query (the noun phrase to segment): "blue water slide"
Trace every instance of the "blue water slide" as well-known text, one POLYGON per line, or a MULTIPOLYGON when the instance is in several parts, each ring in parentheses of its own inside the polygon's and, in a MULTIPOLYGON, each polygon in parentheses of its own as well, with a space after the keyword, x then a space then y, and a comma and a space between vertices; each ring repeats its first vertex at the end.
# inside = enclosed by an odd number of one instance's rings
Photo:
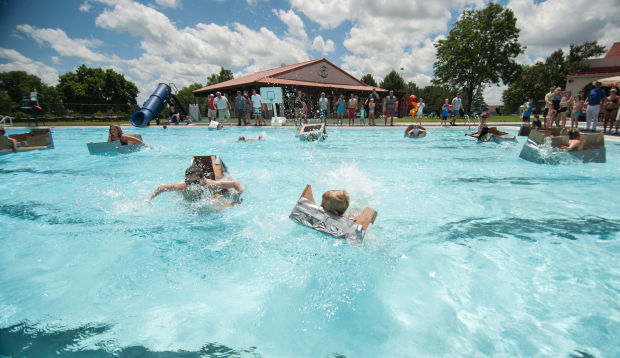
POLYGON ((160 83, 156 89, 140 110, 132 114, 131 118, 131 122, 134 126, 139 127, 147 125, 152 119, 156 117, 163 108, 171 95, 171 88, 168 84, 160 83))

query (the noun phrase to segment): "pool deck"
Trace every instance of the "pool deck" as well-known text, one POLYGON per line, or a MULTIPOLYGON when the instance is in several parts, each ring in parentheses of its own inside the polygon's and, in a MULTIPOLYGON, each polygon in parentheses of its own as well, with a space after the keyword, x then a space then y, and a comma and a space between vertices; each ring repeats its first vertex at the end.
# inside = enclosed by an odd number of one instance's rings
MULTIPOLYGON (((390 126, 381 125, 371 126, 362 126, 358 125, 350 126, 347 125, 337 126, 333 124, 328 125, 328 128, 334 128, 346 130, 351 129, 376 130, 402 130, 409 125, 417 123, 418 122, 400 122, 390 126)), ((470 125, 459 123, 455 126, 443 126, 439 123, 423 123, 423 126, 430 129, 443 129, 447 130, 456 129, 474 129, 478 126, 475 124, 470 125)), ((488 126, 495 126, 500 128, 513 130, 517 129, 521 126, 521 122, 487 122, 488 126)), ((208 127, 208 121, 200 121, 188 126, 183 124, 179 125, 167 125, 171 128, 203 128, 208 127)), ((40 128, 107 128, 109 125, 98 125, 86 126, 82 125, 74 126, 40 126, 40 128)), ((294 125, 276 126, 267 125, 259 127, 263 129, 295 129, 294 125)), ((243 126, 238 126, 232 123, 226 123, 223 128, 244 128, 248 129, 259 128, 253 125, 243 126)), ((620 136, 605 134, 605 140, 611 142, 620 142, 620 136)), ((27 129, 30 127, 22 126, 6 126, 7 129, 27 129)), ((123 128, 134 128, 130 125, 122 125, 123 128)), ((151 127, 156 128, 161 126, 152 125, 151 127)), ((309 123, 318 123, 316 120, 309 123)))

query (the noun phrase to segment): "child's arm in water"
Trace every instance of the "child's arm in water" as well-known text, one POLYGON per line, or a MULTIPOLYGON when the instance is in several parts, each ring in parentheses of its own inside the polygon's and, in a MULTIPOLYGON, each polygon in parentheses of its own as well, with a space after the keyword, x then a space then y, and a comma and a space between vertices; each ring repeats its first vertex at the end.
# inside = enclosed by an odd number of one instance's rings
POLYGON ((167 191, 180 191, 185 190, 187 185, 184 183, 180 183, 182 184, 167 184, 159 186, 152 195, 149 200, 151 200, 158 196, 160 194, 167 191))
POLYGON ((209 186, 213 186, 228 189, 232 188, 235 189, 240 195, 243 191, 243 189, 241 183, 237 181, 218 181, 207 179, 204 183, 209 186))

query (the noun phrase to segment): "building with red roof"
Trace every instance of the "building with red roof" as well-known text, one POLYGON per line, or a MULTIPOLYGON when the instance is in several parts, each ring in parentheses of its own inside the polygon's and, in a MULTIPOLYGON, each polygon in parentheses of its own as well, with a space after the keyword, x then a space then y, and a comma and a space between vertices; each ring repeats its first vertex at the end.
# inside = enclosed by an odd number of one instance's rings
MULTIPOLYGON (((374 89, 383 97, 387 90, 377 87, 369 86, 364 83, 324 58, 321 58, 291 65, 287 65, 246 75, 241 77, 201 88, 193 91, 195 97, 204 97, 219 91, 226 95, 230 99, 236 95, 236 91, 247 91, 251 94, 252 88, 258 91, 260 87, 282 87, 284 96, 291 101, 296 96, 297 90, 301 90, 306 98, 310 113, 316 111, 316 105, 321 92, 325 92, 333 106, 336 102, 336 98, 343 93, 347 99, 352 92, 364 99, 374 89)), ((285 103, 285 108, 289 111, 290 103, 285 103)))
POLYGON ((584 62, 589 66, 589 68, 579 72, 567 73, 567 80, 566 89, 571 91, 574 95, 578 93, 589 85, 591 86, 592 82, 598 80, 609 77, 620 75, 620 42, 616 42, 611 47, 603 58, 595 59, 589 59, 584 62))

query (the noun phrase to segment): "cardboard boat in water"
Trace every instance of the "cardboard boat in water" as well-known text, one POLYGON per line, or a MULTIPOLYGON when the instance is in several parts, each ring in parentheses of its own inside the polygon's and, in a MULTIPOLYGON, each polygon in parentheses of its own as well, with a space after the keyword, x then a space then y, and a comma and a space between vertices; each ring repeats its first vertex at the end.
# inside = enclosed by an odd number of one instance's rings
POLYGON ((292 220, 305 226, 341 239, 351 240, 361 242, 365 235, 368 227, 370 223, 374 223, 377 213, 374 209, 367 207, 363 210, 361 214, 353 218, 340 216, 328 212, 315 202, 312 193, 312 189, 310 185, 306 186, 289 217, 292 220))
MULTIPOLYGON (((534 127, 526 124, 522 124, 520 128, 518 134, 518 136, 529 136, 529 135, 531 131, 537 129, 534 127)), ((561 135, 563 128, 554 127, 552 128, 542 128, 539 130, 549 132, 554 136, 558 136, 561 135)))
POLYGON ((304 125, 297 130, 296 136, 302 141, 316 141, 320 140, 323 141, 327 139, 327 135, 325 125, 323 122, 318 124, 308 124, 304 125))
POLYGON ((544 164, 558 164, 564 161, 568 161, 576 159, 585 163, 593 162, 598 163, 606 163, 606 152, 604 142, 604 135, 601 133, 580 134, 583 145, 582 150, 568 151, 559 147, 562 145, 567 145, 569 141, 568 136, 552 136, 553 131, 541 130, 531 130, 527 141, 524 145, 520 154, 521 158, 535 163, 544 164))
POLYGON ((29 133, 13 134, 8 136, 0 136, 0 155, 4 154, 13 153, 11 143, 8 141, 8 137, 17 140, 17 151, 18 153, 32 150, 53 149, 54 145, 52 134, 49 128, 32 128, 29 133))
MULTIPOLYGON (((88 150, 91 155, 110 155, 125 154, 135 152, 143 149, 145 147, 139 143, 135 143, 131 145, 122 145, 118 139, 117 141, 103 142, 97 142, 95 143, 91 142, 87 143, 88 150)), ((126 134, 135 137, 142 140, 141 134, 126 134)))
POLYGON ((209 123, 208 130, 222 130, 224 126, 223 123, 218 122, 218 121, 213 120, 209 123))
POLYGON ((513 135, 499 130, 495 127, 489 127, 488 130, 489 133, 492 134, 492 140, 497 143, 500 144, 505 142, 512 143, 516 143, 518 142, 516 136, 513 135))
POLYGON ((409 125, 406 129, 404 133, 404 137, 409 138, 416 139, 425 137, 427 133, 426 132, 425 128, 421 126, 411 125, 409 125), (422 131, 419 136, 412 135, 412 133, 411 133, 414 129, 415 127, 419 127, 422 131))

